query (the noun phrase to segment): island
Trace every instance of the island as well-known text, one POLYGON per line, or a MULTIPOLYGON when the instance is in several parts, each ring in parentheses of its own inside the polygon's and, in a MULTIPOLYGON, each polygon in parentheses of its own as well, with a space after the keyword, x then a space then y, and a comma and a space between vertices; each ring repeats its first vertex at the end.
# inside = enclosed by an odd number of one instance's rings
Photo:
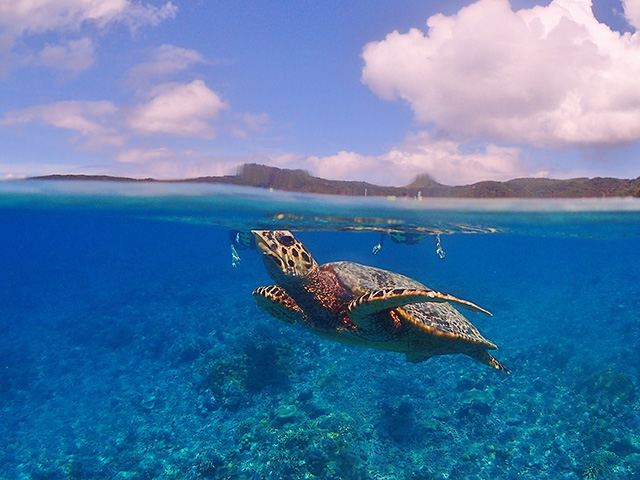
POLYGON ((256 187, 295 192, 355 196, 435 197, 482 198, 583 198, 606 197, 640 197, 640 177, 633 179, 622 179, 606 177, 568 179, 564 180, 544 178, 520 178, 503 182, 495 181, 483 181, 468 185, 458 186, 441 185, 427 174, 418 175, 412 183, 402 187, 382 186, 360 181, 349 181, 329 180, 314 176, 303 170, 295 170, 250 163, 239 167, 236 175, 211 176, 177 180, 159 180, 150 178, 140 179, 102 175, 53 175, 29 177, 29 179, 109 181, 127 182, 214 183, 256 187))

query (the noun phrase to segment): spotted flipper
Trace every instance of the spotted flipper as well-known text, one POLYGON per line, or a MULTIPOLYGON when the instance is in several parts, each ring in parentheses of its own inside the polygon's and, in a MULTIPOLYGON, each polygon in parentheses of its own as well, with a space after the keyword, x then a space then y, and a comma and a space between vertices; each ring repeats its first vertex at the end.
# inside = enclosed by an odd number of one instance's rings
POLYGON ((258 306, 273 317, 288 324, 294 324, 298 321, 304 322, 307 318, 305 313, 289 295, 284 289, 277 285, 272 285, 268 286, 263 286, 259 287, 252 292, 258 306))
POLYGON ((446 302, 475 312, 479 312, 492 315, 490 312, 468 301, 460 299, 454 296, 430 290, 416 289, 383 289, 364 294, 351 301, 348 307, 348 315, 351 321, 357 325, 379 312, 403 306, 409 304, 429 302, 444 303, 446 302))

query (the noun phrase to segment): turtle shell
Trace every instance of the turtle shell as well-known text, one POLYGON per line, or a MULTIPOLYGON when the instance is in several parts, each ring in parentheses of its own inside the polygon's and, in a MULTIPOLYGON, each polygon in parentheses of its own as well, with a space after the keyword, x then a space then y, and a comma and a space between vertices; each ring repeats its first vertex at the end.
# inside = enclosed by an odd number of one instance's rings
MULTIPOLYGON (((491 350, 497 349, 496 345, 482 336, 475 326, 453 307, 447 303, 424 302, 426 303, 408 304, 394 309, 401 321, 418 336, 431 336, 440 337, 444 343, 451 341, 465 342, 472 346, 491 350)), ((422 289, 430 291, 428 287, 415 280, 398 273, 350 262, 341 261, 324 264, 320 269, 332 271, 343 288, 355 298, 361 295, 383 289, 422 289)))

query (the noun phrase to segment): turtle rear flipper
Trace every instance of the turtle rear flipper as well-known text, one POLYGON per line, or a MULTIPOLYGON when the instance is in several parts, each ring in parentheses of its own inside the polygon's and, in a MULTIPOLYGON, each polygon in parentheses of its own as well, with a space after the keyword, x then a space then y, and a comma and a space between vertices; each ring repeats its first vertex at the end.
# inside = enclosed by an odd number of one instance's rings
POLYGON ((294 324, 299 321, 304 322, 307 318, 305 313, 289 295, 284 289, 277 285, 259 287, 253 291, 253 295, 256 301, 256 305, 275 318, 288 324, 294 324))
POLYGON ((432 355, 426 352, 422 351, 410 351, 405 354, 406 356, 407 361, 411 363, 418 363, 423 362, 429 360, 432 356, 432 355))
POLYGON ((356 326, 360 322, 365 322, 373 315, 384 310, 388 310, 410 304, 430 302, 443 303, 448 303, 476 312, 492 315, 490 312, 468 301, 460 299, 451 295, 430 290, 416 289, 382 289, 364 294, 351 301, 348 307, 347 312, 350 319, 356 326))
POLYGON ((496 369, 504 372, 511 375, 511 371, 503 365, 494 357, 486 351, 482 350, 471 352, 464 352, 469 356, 474 359, 480 362, 496 369))

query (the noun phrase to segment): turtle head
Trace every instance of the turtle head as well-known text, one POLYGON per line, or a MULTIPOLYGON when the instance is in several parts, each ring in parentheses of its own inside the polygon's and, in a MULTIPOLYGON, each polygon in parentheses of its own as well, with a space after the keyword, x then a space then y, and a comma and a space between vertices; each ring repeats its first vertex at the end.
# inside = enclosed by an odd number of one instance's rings
POLYGON ((254 237, 257 249, 262 255, 263 261, 268 272, 271 278, 278 283, 289 280, 294 280, 303 279, 318 268, 317 264, 303 244, 294 237, 290 231, 284 230, 253 230, 252 233, 254 237))

